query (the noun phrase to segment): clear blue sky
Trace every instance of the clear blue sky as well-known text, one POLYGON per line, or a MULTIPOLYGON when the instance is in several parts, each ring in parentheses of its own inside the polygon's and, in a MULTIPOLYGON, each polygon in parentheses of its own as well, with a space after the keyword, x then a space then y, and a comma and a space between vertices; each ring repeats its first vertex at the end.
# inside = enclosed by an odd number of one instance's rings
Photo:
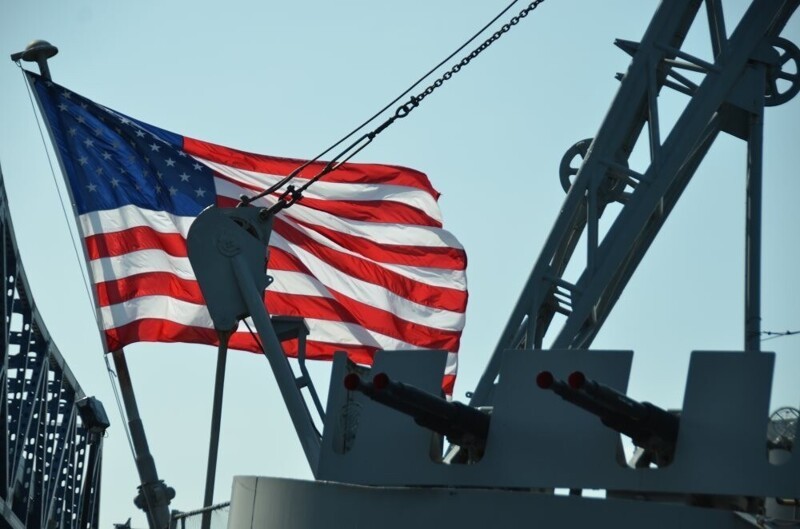
MULTIPOLYGON (((502 8, 506 1, 412 0, 398 4, 363 0, 291 2, 228 1, 118 2, 0 0, 0 52, 6 57, 36 38, 48 39, 62 51, 50 64, 54 80, 89 98, 160 127, 237 148, 288 157, 312 157, 395 96, 502 8)), ((468 249, 470 301, 455 398, 474 388, 564 199, 556 168, 567 147, 595 133, 618 86, 613 74, 625 70, 630 58, 612 45, 614 38, 640 39, 658 3, 654 0, 610 0, 603 2, 550 0, 356 158, 360 160, 403 165, 425 171, 440 192, 445 224, 468 249)), ((743 346, 743 318, 745 146, 741 140, 720 136, 609 318, 593 347, 636 351, 629 394, 671 408, 680 407, 690 350, 740 350, 743 346)), ((101 521, 104 528, 133 516, 134 526, 145 527, 144 517, 131 503, 138 481, 106 373, 93 317, 23 81, 17 68, 8 60, 0 70, 0 157, 21 252, 35 299, 50 331, 86 392, 102 399, 113 421, 105 447, 101 521)), ((142 415, 161 477, 179 492, 172 506, 186 511, 202 504, 216 350, 205 346, 140 344, 127 350, 142 415)), ((264 358, 243 352, 229 355, 216 501, 227 500, 233 474, 311 477, 264 358)), ((797 149, 800 97, 766 113, 764 184, 763 330, 800 329, 799 240, 800 156, 797 149)), ((778 355, 772 407, 800 404, 800 336, 769 340, 763 344, 778 355)), ((710 48, 702 27, 688 35, 687 48, 706 58, 710 48)), ((738 0, 725 4, 730 33, 747 2, 738 0)), ((800 45, 800 17, 795 16, 783 34, 800 45)), ((661 111, 674 120, 683 100, 673 95, 661 111)), ((326 365, 317 365, 318 385, 327 386, 326 365)))

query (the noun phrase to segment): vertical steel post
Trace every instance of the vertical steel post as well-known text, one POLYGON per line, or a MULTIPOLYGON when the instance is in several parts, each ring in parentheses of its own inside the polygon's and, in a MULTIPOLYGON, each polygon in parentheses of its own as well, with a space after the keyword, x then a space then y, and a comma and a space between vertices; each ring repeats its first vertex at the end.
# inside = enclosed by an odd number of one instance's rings
POLYGON ((90 441, 87 447, 88 453, 85 475, 81 489, 81 493, 80 509, 78 517, 78 526, 82 529, 89 527, 95 527, 99 524, 96 515, 96 505, 94 501, 99 494, 99 492, 92 494, 92 489, 100 487, 100 465, 103 439, 98 435, 94 441, 90 441))
MULTIPOLYGON (((227 331, 218 331, 220 341, 217 360, 215 385, 212 414, 206 483, 203 507, 207 508, 212 505, 213 499, 221 420, 222 406, 228 344, 231 333, 227 331)), ((202 515, 201 529, 210 529, 211 517, 211 511, 205 511, 202 515)))
POLYGON ((749 121, 747 162, 746 211, 745 302, 745 352, 760 352, 761 322, 760 304, 761 296, 761 233, 762 199, 763 131, 763 105, 759 112, 751 114, 749 121))
POLYGON ((594 271, 596 264, 596 260, 599 236, 599 219, 598 194, 598 186, 596 182, 592 182, 587 189, 587 217, 586 221, 587 227, 587 247, 586 266, 589 270, 594 271))

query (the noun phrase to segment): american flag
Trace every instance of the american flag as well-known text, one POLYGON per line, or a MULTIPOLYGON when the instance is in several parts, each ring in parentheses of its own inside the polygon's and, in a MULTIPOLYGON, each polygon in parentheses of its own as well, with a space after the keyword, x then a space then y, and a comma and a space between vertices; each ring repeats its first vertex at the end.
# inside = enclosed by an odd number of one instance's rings
MULTIPOLYGON (((193 219, 208 205, 234 206, 242 194, 252 195, 275 183, 305 162, 244 152, 175 134, 142 122, 91 101, 33 73, 28 73, 66 176, 88 260, 88 270, 95 289, 99 323, 108 352, 138 341, 217 343, 217 336, 187 256, 186 237, 193 219)), ((370 364, 376 350, 441 349, 449 352, 443 388, 451 394, 467 300, 464 250, 454 236, 443 229, 437 194, 424 174, 408 168, 384 165, 348 163, 308 188, 302 201, 276 215, 270 242, 269 273, 274 279, 264 298, 271 315, 303 316, 309 329, 307 357, 330 360, 334 351, 344 350, 357 363, 370 364)), ((261 349, 242 326, 231 339, 231 348, 255 351, 261 349)), ((322 163, 311 163, 293 183, 300 186, 323 167, 322 163)), ((256 207, 272 205, 278 198, 273 194, 255 202, 256 207)), ((296 342, 284 343, 288 355, 296 354, 296 342)))

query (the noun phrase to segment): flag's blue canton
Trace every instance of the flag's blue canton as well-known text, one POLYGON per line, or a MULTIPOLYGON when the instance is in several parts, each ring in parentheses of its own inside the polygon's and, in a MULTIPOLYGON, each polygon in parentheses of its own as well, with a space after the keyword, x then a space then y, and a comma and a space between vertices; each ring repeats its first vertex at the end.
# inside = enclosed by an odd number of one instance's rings
POLYGON ((156 211, 163 211, 182 216, 196 216, 206 207, 214 203, 215 195, 212 171, 181 150, 183 140, 180 136, 140 122, 90 101, 34 74, 30 74, 45 113, 68 176, 79 215, 91 211, 115 209, 129 204, 156 211))

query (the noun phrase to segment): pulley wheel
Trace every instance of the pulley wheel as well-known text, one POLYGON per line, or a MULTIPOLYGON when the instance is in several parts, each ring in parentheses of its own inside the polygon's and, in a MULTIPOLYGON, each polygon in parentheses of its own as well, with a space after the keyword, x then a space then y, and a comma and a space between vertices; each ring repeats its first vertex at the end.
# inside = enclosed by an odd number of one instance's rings
MULTIPOLYGON (((559 168, 559 175, 561 184, 565 192, 569 192, 574 182, 574 178, 577 174, 584 160, 593 139, 588 138, 579 141, 569 148, 562 158, 559 168)), ((610 169, 603 183, 599 189, 599 197, 603 203, 608 203, 616 201, 624 202, 627 198, 625 192, 626 186, 624 179, 618 178, 613 175, 614 170, 610 169)), ((620 164, 628 168, 627 160, 620 164)))
POLYGON ((588 138, 579 141, 569 148, 563 156, 559 168, 559 174, 561 185, 565 192, 569 192, 573 182, 574 177, 577 173, 587 153, 593 138, 588 138))
POLYGON ((800 49, 789 40, 779 37, 774 40, 772 45, 779 55, 779 63, 768 71, 765 101, 765 106, 776 106, 791 100, 800 90, 800 49))

